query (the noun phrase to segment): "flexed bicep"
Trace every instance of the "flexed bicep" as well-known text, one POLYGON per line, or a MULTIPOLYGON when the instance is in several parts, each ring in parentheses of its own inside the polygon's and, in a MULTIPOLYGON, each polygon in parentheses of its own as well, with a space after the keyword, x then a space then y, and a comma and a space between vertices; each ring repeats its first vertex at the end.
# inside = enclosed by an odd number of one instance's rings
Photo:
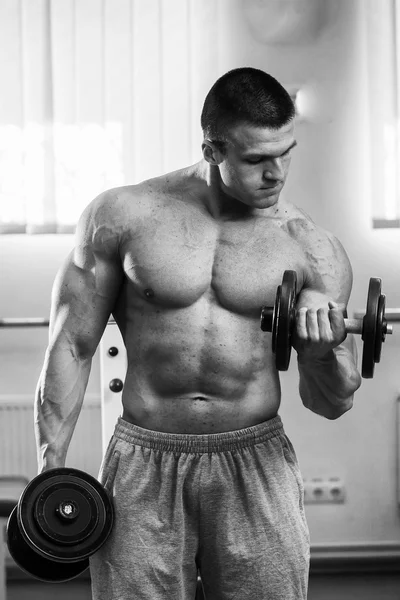
POLYGON ((304 284, 297 298, 295 334, 293 338, 293 344, 299 355, 300 360, 313 360, 321 358, 333 349, 344 343, 347 337, 344 320, 347 313, 347 308, 352 286, 352 271, 350 262, 342 245, 331 233, 318 231, 318 243, 306 249, 306 253, 309 257, 309 264, 305 271, 304 284))

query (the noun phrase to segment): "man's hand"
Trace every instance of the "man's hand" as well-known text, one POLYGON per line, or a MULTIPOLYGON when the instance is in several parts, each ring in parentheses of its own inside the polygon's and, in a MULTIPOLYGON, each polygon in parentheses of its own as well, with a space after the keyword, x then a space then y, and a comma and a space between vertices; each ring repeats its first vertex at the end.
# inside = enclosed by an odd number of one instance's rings
POLYGON ((301 307, 296 313, 296 324, 292 340, 292 344, 298 354, 298 359, 300 363, 312 362, 322 359, 345 340, 347 336, 344 320, 344 315, 342 311, 335 302, 328 301, 328 307, 314 308, 301 307))

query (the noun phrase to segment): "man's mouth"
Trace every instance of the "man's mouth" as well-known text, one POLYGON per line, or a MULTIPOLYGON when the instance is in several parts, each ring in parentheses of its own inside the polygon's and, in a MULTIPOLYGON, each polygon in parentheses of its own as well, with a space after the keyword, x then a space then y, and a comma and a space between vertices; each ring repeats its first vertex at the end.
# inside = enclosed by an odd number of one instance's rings
POLYGON ((268 190, 269 189, 273 189, 279 186, 282 183, 279 181, 277 181, 272 184, 268 185, 265 185, 259 188, 260 189, 268 190))

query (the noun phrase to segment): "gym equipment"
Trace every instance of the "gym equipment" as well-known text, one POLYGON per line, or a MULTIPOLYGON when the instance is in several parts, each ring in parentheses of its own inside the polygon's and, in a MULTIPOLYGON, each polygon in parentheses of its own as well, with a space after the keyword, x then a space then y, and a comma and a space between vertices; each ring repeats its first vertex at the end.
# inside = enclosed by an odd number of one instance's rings
MULTIPOLYGON (((0 318, 0 328, 29 328, 40 327, 40 328, 49 326, 49 319, 40 317, 28 317, 26 318, 0 318)), ((116 321, 113 319, 109 319, 108 324, 111 325, 115 325, 116 321)))
POLYGON ((277 369, 283 371, 287 370, 289 365, 291 352, 291 337, 295 322, 295 309, 297 294, 297 276, 295 271, 285 271, 283 276, 282 283, 277 289, 275 303, 274 307, 263 307, 261 315, 261 330, 272 332, 272 350, 275 355, 277 369))
POLYGON ((41 581, 52 582, 63 582, 75 578, 89 566, 89 557, 102 546, 110 534, 114 520, 113 504, 107 491, 94 477, 80 470, 71 468, 55 468, 44 472, 34 478, 23 491, 17 505, 12 511, 7 524, 7 543, 11 555, 20 568, 41 581))
POLYGON ((7 600, 6 588, 7 572, 6 566, 8 553, 6 553, 6 524, 9 517, 16 504, 21 493, 29 481, 24 476, 4 475, 0 475, 0 600, 7 600))
MULTIPOLYGON (((289 365, 291 352, 291 338, 295 323, 296 314, 297 280, 296 272, 287 270, 283 274, 282 284, 278 287, 274 307, 262 306, 261 317, 261 329, 272 333, 272 350, 275 354, 276 368, 281 371, 287 370, 289 365)), ((344 319, 347 333, 361 334, 363 342, 362 373, 362 378, 373 378, 375 364, 380 362, 382 346, 387 334, 393 334, 393 327, 386 322, 385 315, 385 297, 381 292, 381 278, 370 278, 365 317, 361 319, 344 319)))

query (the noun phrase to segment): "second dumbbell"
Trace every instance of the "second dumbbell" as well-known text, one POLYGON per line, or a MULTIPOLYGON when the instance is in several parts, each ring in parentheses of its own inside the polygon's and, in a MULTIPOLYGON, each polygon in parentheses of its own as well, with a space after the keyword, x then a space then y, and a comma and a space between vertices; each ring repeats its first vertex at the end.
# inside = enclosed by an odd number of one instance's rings
MULTIPOLYGON (((297 272, 286 270, 283 275, 282 284, 278 287, 274 307, 263 307, 261 313, 261 330, 272 332, 272 350, 275 356, 277 370, 284 371, 289 367, 292 343, 291 338, 295 324, 297 291, 297 272)), ((388 324, 385 318, 385 297, 381 292, 381 279, 371 277, 368 292, 366 313, 363 319, 344 319, 346 331, 348 333, 361 334, 363 342, 362 377, 367 378, 372 378, 375 364, 380 361, 382 345, 387 335, 393 332, 392 326, 388 324)))

